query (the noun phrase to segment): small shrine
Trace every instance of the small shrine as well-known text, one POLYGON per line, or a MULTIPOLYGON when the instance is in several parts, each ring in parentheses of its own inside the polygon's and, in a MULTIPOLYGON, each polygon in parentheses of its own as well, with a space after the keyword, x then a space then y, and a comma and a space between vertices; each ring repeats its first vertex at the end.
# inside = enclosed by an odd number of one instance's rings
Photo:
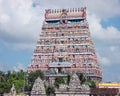
POLYGON ((89 96, 90 92, 90 90, 89 86, 84 84, 82 85, 81 86, 80 81, 77 75, 77 74, 74 73, 71 78, 70 81, 69 85, 61 84, 59 88, 60 89, 57 89, 55 93, 56 95, 57 96, 89 96))
POLYGON ((46 94, 44 84, 42 80, 38 77, 35 81, 31 92, 31 96, 46 96, 46 94))
POLYGON ((70 90, 81 90, 82 88, 81 83, 80 85, 80 81, 77 75, 77 74, 74 73, 71 78, 70 80, 69 87, 70 90))

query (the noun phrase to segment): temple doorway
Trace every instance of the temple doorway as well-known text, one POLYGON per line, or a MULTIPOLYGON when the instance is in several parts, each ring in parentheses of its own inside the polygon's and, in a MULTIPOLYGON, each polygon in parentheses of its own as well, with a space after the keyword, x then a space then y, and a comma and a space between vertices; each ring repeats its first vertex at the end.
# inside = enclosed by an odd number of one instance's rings
POLYGON ((58 73, 61 73, 62 72, 62 68, 60 67, 58 67, 58 73))

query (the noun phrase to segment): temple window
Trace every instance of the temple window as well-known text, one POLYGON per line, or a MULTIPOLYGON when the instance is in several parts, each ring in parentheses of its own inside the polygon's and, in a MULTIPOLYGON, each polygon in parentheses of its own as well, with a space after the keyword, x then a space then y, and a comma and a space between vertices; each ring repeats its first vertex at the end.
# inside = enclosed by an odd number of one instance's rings
POLYGON ((63 52, 63 49, 60 49, 60 52, 63 52))
POLYGON ((75 58, 75 55, 72 56, 75 58))
POLYGON ((72 47, 74 48, 74 44, 72 47))
POLYGON ((64 42, 65 41, 61 41, 62 45, 64 42))
POLYGON ((59 58, 59 62, 63 62, 63 58, 59 58))
POLYGON ((63 36, 64 36, 63 32, 62 35, 63 36))
POLYGON ((70 45, 68 45, 67 48, 70 48, 70 45))
POLYGON ((80 51, 79 50, 79 48, 76 48, 76 52, 80 51))

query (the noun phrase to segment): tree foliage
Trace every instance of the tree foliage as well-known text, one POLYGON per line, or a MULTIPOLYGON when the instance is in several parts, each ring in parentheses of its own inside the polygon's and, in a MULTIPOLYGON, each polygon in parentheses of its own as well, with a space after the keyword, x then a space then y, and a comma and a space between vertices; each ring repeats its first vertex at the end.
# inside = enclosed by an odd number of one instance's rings
POLYGON ((56 88, 59 88, 59 85, 63 83, 65 83, 64 78, 62 77, 56 77, 55 82, 54 84, 56 88))
POLYGON ((53 96, 54 92, 55 92, 55 88, 52 86, 48 86, 46 89, 46 95, 49 96, 53 96))
POLYGON ((96 83, 94 81, 88 80, 84 82, 86 83, 85 84, 89 86, 91 88, 96 88, 96 83))
POLYGON ((85 84, 89 86, 91 88, 96 88, 96 83, 93 81, 89 79, 87 79, 87 76, 85 74, 81 73, 79 74, 78 75, 78 76, 81 82, 79 83, 84 84, 85 84))
POLYGON ((69 85, 70 80, 71 76, 69 73, 67 76, 67 85, 69 85))
POLYGON ((87 79, 86 75, 82 73, 78 73, 80 74, 77 74, 81 82, 79 83, 83 84, 84 84, 84 83, 87 79))
POLYGON ((25 88, 27 89, 25 90, 31 91, 33 85, 35 80, 39 77, 43 80, 44 78, 44 74, 41 70, 37 70, 29 73, 27 78, 28 84, 26 84, 25 88))
POLYGON ((15 86, 17 93, 18 93, 22 92, 24 87, 24 81, 25 83, 24 79, 25 81, 24 76, 25 78, 24 74, 25 75, 23 71, 24 70, 22 70, 18 72, 12 71, 14 72, 9 71, 5 73, 5 72, 0 71, 0 94, 6 93, 10 92, 10 90, 12 86, 12 84, 15 84, 15 86))

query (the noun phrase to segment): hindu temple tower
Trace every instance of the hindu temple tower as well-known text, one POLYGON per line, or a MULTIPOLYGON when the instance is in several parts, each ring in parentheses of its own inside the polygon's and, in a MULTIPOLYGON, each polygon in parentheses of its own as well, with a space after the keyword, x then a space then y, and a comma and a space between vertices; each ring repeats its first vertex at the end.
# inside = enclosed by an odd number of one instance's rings
POLYGON ((102 71, 99 65, 97 55, 96 57, 96 53, 93 42, 92 43, 89 27, 89 25, 86 18, 86 8, 84 7, 80 8, 66 9, 54 9, 56 10, 49 9, 45 10, 45 20, 43 21, 42 30, 40 33, 40 37, 38 41, 37 39, 37 44, 34 50, 33 56, 31 60, 31 64, 28 67, 28 72, 34 71, 37 70, 41 70, 47 74, 66 74, 70 72, 74 72, 79 73, 81 72, 86 74, 88 78, 92 79, 93 80, 101 81, 102 79, 102 71))

